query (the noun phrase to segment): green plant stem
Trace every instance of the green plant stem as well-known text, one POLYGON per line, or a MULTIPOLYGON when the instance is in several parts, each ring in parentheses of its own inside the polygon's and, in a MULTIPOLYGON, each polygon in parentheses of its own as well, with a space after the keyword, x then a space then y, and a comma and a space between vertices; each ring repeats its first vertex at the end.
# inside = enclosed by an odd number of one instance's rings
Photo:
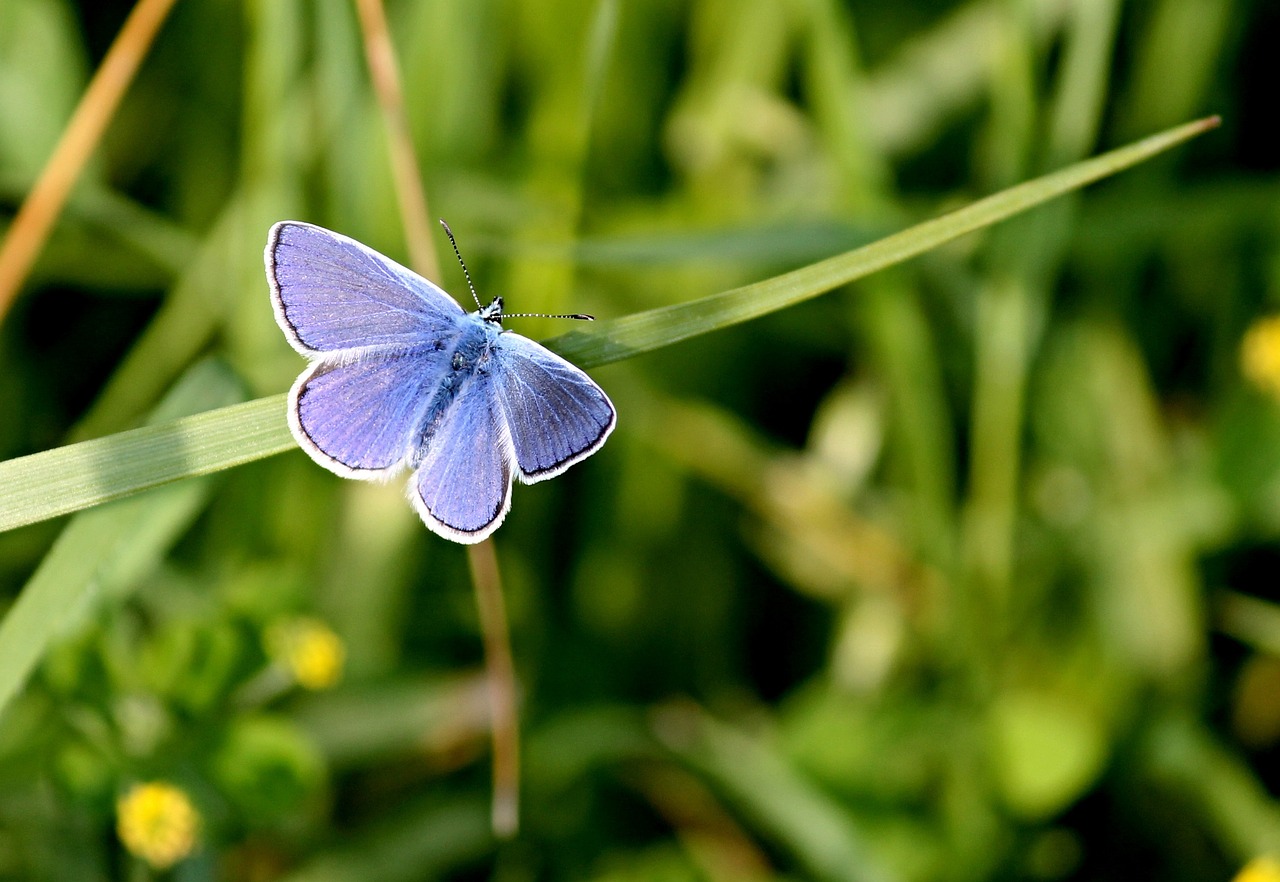
MULTIPOLYGON (((493 749, 493 793, 491 821, 494 834, 503 839, 514 837, 519 827, 519 727, 516 706, 516 684, 499 568, 491 540, 468 547, 470 568, 484 644, 493 749)), ((393 172, 396 180, 401 218, 413 268, 423 276, 439 278, 439 267, 429 230, 426 194, 404 110, 399 69, 381 0, 357 0, 367 60, 386 126, 393 172)))

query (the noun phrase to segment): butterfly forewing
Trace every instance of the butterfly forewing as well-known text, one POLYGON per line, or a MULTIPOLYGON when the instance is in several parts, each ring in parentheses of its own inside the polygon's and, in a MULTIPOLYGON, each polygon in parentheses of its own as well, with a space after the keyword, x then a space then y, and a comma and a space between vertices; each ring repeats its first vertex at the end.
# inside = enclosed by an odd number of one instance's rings
POLYGON ((448 333, 465 312, 445 292, 403 267, 354 240, 310 224, 286 221, 275 224, 270 232, 264 258, 278 321, 295 348, 308 355, 374 347, 411 347, 437 335, 448 333))

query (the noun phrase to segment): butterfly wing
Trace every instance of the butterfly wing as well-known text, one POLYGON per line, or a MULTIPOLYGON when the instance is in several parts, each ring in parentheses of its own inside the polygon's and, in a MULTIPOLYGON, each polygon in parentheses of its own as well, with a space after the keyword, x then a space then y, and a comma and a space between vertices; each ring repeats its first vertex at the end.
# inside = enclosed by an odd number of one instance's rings
POLYGON ((502 522, 510 506, 512 475, 510 460, 510 441, 494 400, 494 372, 474 373, 443 414, 430 434, 422 459, 409 481, 408 494, 413 507, 432 531, 452 541, 470 544, 486 539, 502 522))
POLYGON ((466 312, 446 293, 430 282, 357 241, 315 225, 284 220, 271 227, 264 257, 277 322, 295 349, 310 357, 372 347, 410 347, 451 332, 466 312))
POLYGON ((416 448, 426 411, 447 370, 451 347, 440 349, 430 345, 407 351, 371 352, 352 362, 322 358, 298 378, 289 395, 288 418, 295 438, 315 461, 341 476, 364 479, 382 479, 396 469, 416 448))
POLYGON ((466 313, 441 289, 357 241, 314 225, 286 220, 271 227, 264 256, 276 318, 292 346, 314 362, 290 389, 288 418, 296 440, 316 462, 342 476, 366 479, 384 478, 408 456, 417 439, 425 410, 446 371, 449 356, 460 334, 466 313))
POLYGON ((494 395, 499 412, 509 431, 516 463, 522 482, 531 483, 554 477, 600 448, 616 424, 616 412, 603 390, 581 370, 538 344, 517 334, 507 332, 500 336, 495 354, 496 361, 494 395))

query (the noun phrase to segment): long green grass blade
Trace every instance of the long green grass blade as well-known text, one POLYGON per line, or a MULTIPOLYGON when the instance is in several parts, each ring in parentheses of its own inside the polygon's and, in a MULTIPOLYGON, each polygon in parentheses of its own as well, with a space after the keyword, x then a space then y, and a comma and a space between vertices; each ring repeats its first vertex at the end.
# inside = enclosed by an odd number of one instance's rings
POLYGON ((286 450, 295 445, 284 421, 284 395, 278 395, 66 446, 0 463, 0 485, 5 491, 0 507, 0 531, 84 509, 187 477, 207 474, 286 450))
MULTIPOLYGON (((547 346, 586 368, 613 362, 768 314, 814 297, 1020 213, 1130 167, 1217 126, 1217 116, 1179 126, 1102 155, 1008 189, 874 243, 770 279, 697 300, 596 323, 592 332, 574 331, 548 341, 547 346)), ((279 395, 0 463, 0 487, 6 488, 0 504, 0 531, 72 512, 183 478, 210 473, 278 453, 294 446, 284 420, 284 396, 279 395)))
MULTIPOLYGON (((155 564, 200 511, 209 495, 205 481, 189 481, 76 516, 71 519, 0 623, 0 713, 21 688, 52 640, 78 625, 94 611, 94 599, 136 584, 137 577, 155 564)), ((225 403, 243 395, 240 384, 224 366, 207 362, 196 365, 185 375, 156 410, 164 418, 225 403)))
POLYGON ((626 358, 755 318, 807 300, 893 265, 901 263, 966 234, 982 229, 1135 165, 1219 125, 1218 117, 1210 117, 1170 129, 1129 145, 1007 189, 938 218, 918 224, 866 246, 766 280, 696 300, 597 323, 590 332, 576 330, 548 341, 546 345, 583 367, 592 367, 626 358))

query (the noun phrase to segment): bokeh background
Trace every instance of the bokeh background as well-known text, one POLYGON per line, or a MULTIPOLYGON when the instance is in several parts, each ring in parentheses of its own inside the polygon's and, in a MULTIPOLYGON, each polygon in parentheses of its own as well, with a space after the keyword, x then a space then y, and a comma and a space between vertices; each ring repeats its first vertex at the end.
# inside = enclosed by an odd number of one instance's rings
MULTIPOLYGON (((60 637, 0 721, 0 876, 6 879, 359 880, 1199 880, 1280 878, 1280 764, 1280 323, 1280 146, 1275 127, 1280 9, 1272 0, 645 0, 387 0, 412 133, 433 216, 449 219, 483 297, 504 295, 509 311, 586 311, 608 318, 711 294, 846 250, 1032 176, 1200 115, 1222 114, 1222 128, 1122 176, 805 305, 591 372, 618 405, 620 426, 602 452, 553 482, 516 490, 511 516, 496 537, 522 699, 522 833, 502 844, 491 834, 483 651, 464 550, 428 534, 395 487, 342 482, 296 451, 118 503, 113 542, 62 518, 0 535, 0 590, 9 605, 45 559, 43 577, 84 585, 60 637)), ((353 5, 345 0, 181 0, 166 23, 0 331, 0 458, 123 430, 144 420, 283 392, 303 365, 273 323, 260 256, 269 224, 285 217, 319 222, 408 260, 386 143, 353 5)), ((131 5, 120 1, 0 0, 0 229, 11 220, 131 5)), ((528 319, 517 330, 536 338, 563 332, 563 323, 528 319)), ((441 251, 442 283, 465 297, 460 270, 441 251)))

